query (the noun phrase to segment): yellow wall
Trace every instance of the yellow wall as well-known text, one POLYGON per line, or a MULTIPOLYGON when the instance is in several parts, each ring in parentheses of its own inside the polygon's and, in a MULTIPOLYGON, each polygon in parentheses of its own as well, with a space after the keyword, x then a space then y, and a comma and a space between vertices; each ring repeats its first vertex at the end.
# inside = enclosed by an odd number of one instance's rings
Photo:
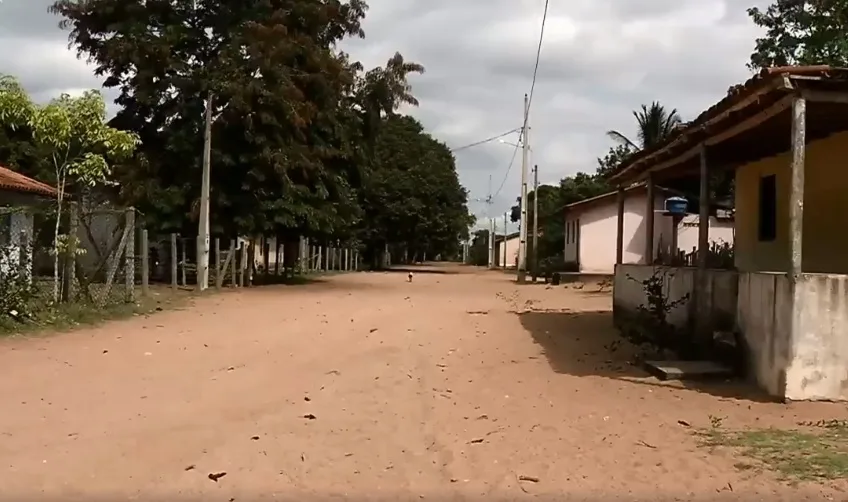
MULTIPOLYGON (((743 271, 788 271, 790 265, 789 238, 790 152, 742 166, 736 173, 736 239, 735 250, 737 267, 743 271), (777 174, 777 236, 773 242, 758 242, 759 203, 759 179, 768 174, 777 174)), ((803 271, 813 273, 848 273, 848 133, 842 133, 807 145, 806 156, 803 237, 803 271)))

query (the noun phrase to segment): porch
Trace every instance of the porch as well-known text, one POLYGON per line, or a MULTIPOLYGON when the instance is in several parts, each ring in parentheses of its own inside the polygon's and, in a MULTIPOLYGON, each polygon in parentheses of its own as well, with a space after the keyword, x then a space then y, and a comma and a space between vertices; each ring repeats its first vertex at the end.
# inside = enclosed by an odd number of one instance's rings
MULTIPOLYGON (((848 274, 848 262, 842 259, 848 226, 848 175, 840 165, 848 153, 848 71, 825 67, 776 68, 732 89, 730 95, 657 147, 636 154, 612 177, 623 188, 628 182, 645 181, 650 192, 658 180, 667 186, 677 179, 697 177, 700 187, 698 204, 701 222, 707 221, 713 207, 710 192, 711 177, 718 171, 730 170, 735 176, 736 233, 735 270, 708 269, 707 227, 700 225, 696 267, 658 267, 651 263, 625 264, 621 262, 621 233, 614 284, 614 311, 617 322, 634 314, 648 300, 640 282, 660 271, 669 300, 688 295, 690 299, 668 315, 668 322, 687 335, 710 341, 716 331, 734 331, 741 343, 747 375, 772 397, 787 400, 848 400, 848 274)), ((652 249, 653 221, 646 228, 646 249, 652 249)))

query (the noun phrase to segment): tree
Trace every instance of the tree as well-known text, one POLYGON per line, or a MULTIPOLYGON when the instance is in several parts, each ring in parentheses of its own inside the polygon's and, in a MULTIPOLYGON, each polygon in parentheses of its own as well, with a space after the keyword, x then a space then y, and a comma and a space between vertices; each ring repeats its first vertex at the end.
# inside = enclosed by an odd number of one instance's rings
POLYGON ((454 159, 448 147, 425 133, 420 123, 410 116, 392 115, 383 119, 375 143, 375 155, 362 191, 363 222, 360 232, 361 239, 366 245, 372 258, 388 244, 400 244, 410 257, 428 255, 455 256, 462 241, 468 238, 468 230, 474 219, 467 211, 467 192, 459 182, 454 159))
POLYGON ((607 135, 632 150, 636 151, 650 147, 660 142, 674 131, 682 122, 676 109, 668 110, 658 102, 653 102, 650 106, 642 105, 641 110, 632 112, 637 121, 639 141, 638 145, 623 134, 614 130, 607 131, 607 135))
POLYGON ((143 145, 135 158, 121 169, 122 197, 142 207, 156 231, 192 231, 198 216, 205 96, 213 95, 211 212, 213 233, 235 235, 279 234, 326 235, 343 231, 356 223, 359 216, 354 190, 359 172, 360 119, 353 107, 358 65, 334 47, 345 36, 362 36, 360 22, 367 7, 361 0, 314 0, 268 1, 212 0, 196 3, 159 0, 128 4, 122 0, 58 0, 52 9, 63 17, 62 25, 71 29, 70 40, 105 79, 104 86, 118 89, 120 109, 112 125, 139 134, 143 145))
POLYGON ((848 66, 848 0, 778 0, 763 11, 755 6, 747 10, 748 14, 756 25, 765 30, 765 36, 756 39, 754 51, 751 55, 748 67, 754 71, 776 66, 825 64, 840 67, 848 66))
POLYGON ((43 107, 33 103, 19 83, 12 77, 0 75, 0 124, 13 130, 24 125, 28 127, 39 150, 47 154, 52 161, 53 181, 57 189, 56 220, 54 231, 54 281, 53 292, 54 302, 58 301, 59 289, 59 252, 63 239, 59 232, 63 205, 67 193, 69 178, 78 187, 93 187, 104 182, 111 172, 108 160, 124 158, 132 154, 138 141, 135 135, 113 129, 105 124, 106 114, 105 102, 98 91, 88 91, 78 98, 64 94, 43 107))
POLYGON ((603 178, 605 178, 616 172, 621 165, 629 156, 633 154, 633 149, 626 145, 617 145, 610 148, 606 155, 602 158, 598 158, 598 166, 597 175, 603 178))

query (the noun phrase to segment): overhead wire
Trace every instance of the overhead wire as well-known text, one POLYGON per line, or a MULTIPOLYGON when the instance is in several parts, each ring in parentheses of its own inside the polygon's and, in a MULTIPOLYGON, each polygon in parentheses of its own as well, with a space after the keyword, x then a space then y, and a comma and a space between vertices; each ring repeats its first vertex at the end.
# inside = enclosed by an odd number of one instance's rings
POLYGON ((455 148, 451 149, 451 152, 456 152, 460 151, 477 146, 488 143, 495 140, 502 138, 510 134, 521 131, 522 127, 518 127, 496 136, 493 136, 483 140, 478 141, 455 148))
POLYGON ((546 0, 542 19, 539 40, 537 48, 532 81, 527 103, 527 106, 524 111, 523 124, 518 143, 516 143, 511 160, 509 164, 503 180, 497 192, 490 197, 495 198, 503 188, 505 184, 515 160, 519 148, 521 148, 521 141, 524 141, 526 131, 529 117, 529 111, 532 104, 537 78, 540 61, 541 49, 542 49, 546 23, 549 6, 549 0, 546 0))

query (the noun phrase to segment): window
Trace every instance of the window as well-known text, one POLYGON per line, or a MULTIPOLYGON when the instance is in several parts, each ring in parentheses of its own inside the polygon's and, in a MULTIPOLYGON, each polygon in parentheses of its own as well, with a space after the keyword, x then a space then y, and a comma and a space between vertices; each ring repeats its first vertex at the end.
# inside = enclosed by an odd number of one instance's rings
POLYGON ((777 198, 776 175, 761 176, 759 190, 759 228, 758 226, 759 241, 764 242, 770 242, 776 240, 777 224, 776 218, 777 204, 777 198))
POLYGON ((565 238, 565 242, 566 244, 570 244, 570 236, 571 222, 567 220, 565 227, 566 234, 565 238))

